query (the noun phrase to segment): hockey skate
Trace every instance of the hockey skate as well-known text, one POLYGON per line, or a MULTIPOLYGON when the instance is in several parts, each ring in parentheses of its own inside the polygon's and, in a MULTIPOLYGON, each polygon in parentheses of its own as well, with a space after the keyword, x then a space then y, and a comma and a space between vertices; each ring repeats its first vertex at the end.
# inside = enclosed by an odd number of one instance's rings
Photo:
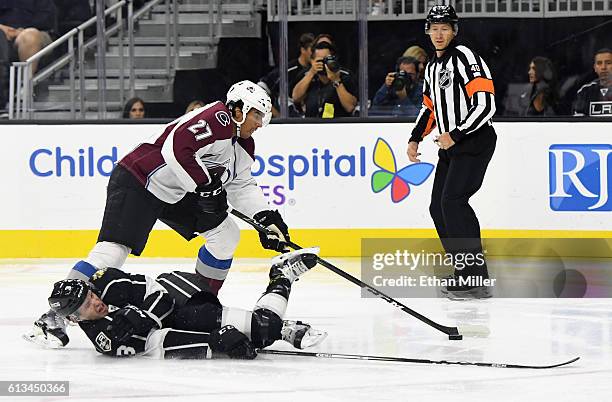
POLYGON ((308 324, 299 321, 283 320, 283 326, 281 330, 281 339, 289 343, 297 349, 303 349, 315 346, 321 343, 327 336, 327 332, 314 329, 308 324))
POLYGON ((455 284, 442 287, 440 290, 441 294, 451 300, 459 301, 464 300, 484 299, 491 298, 492 295, 490 287, 481 285, 478 286, 463 284, 460 281, 461 276, 456 275, 444 278, 445 279, 454 279, 455 284))
POLYGON ((441 293, 449 299, 457 301, 465 300, 484 299, 491 298, 492 296, 489 286, 478 286, 474 287, 458 286, 449 286, 441 289, 441 293))
POLYGON ((282 254, 273 258, 272 261, 272 267, 270 271, 270 278, 280 275, 285 277, 292 283, 298 279, 300 275, 301 275, 309 270, 317 264, 317 256, 319 252, 319 247, 311 247, 282 254))
POLYGON ((69 338, 66 331, 66 324, 65 319, 61 317, 51 310, 42 315, 39 319, 34 322, 33 328, 30 332, 23 335, 23 338, 40 346, 51 348, 60 348, 65 346, 69 343, 69 338))

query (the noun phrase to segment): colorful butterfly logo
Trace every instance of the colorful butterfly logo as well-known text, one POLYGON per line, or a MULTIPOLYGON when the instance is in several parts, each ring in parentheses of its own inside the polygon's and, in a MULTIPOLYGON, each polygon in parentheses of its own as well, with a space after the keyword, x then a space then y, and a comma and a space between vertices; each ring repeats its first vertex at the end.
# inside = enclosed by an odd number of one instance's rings
POLYGON ((411 164, 397 171, 395 157, 391 148, 387 142, 379 137, 375 146, 373 157, 375 165, 382 169, 373 173, 371 180, 372 190, 376 193, 380 192, 391 184, 391 198, 394 203, 398 203, 407 197, 410 193, 410 184, 417 186, 423 183, 430 175, 434 169, 434 165, 427 163, 417 163, 411 164))

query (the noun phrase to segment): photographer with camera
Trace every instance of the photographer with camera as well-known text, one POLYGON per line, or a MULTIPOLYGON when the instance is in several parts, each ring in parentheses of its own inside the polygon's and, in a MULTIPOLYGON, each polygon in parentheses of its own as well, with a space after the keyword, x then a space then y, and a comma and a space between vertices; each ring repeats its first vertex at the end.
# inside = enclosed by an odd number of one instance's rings
POLYGON ((419 62, 416 58, 410 57, 400 57, 397 61, 395 71, 388 73, 384 83, 374 96, 370 111, 370 115, 402 116, 418 116, 422 102, 422 95, 423 89, 422 84, 418 79, 418 66, 419 62))
MULTIPOLYGON (((288 86, 288 111, 289 117, 303 117, 303 113, 299 104, 296 105, 291 97, 292 90, 302 70, 310 68, 310 62, 312 51, 312 46, 315 39, 313 33, 304 33, 299 38, 299 57, 289 61, 287 70, 288 86)), ((280 76, 279 69, 277 66, 256 83, 263 88, 270 95, 272 102, 272 114, 273 118, 280 117, 280 107, 279 103, 280 95, 280 76)))
POLYGON ((357 104, 357 86, 354 81, 353 76, 349 71, 342 69, 336 57, 336 50, 334 46, 326 42, 321 42, 313 47, 310 69, 303 70, 292 92, 292 97, 295 103, 302 103, 305 107, 305 117, 333 118, 351 116, 357 104))

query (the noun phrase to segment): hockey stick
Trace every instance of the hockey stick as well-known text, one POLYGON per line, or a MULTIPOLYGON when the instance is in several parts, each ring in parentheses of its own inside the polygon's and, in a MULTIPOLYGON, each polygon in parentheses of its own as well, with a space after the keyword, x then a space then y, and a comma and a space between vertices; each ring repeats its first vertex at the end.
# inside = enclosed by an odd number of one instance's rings
MULTIPOLYGON (((468 336, 483 337, 488 336, 489 332, 488 328, 478 325, 464 325, 459 328, 446 326, 439 324, 410 308, 371 286, 363 282, 319 257, 317 257, 318 263, 351 282, 357 285, 378 297, 436 329, 448 335, 450 340, 461 340, 464 335, 468 336)), ((234 209, 230 213, 249 224, 259 231, 268 234, 274 235, 276 234, 265 227, 253 219, 234 209)), ((290 241, 287 244, 293 249, 298 250, 303 248, 290 241)))
POLYGON ((561 363, 549 365, 526 365, 502 363, 471 362, 465 361, 457 361, 435 360, 380 356, 349 354, 306 352, 300 351, 286 351, 262 349, 257 352, 263 354, 280 355, 325 358, 378 361, 411 363, 448 365, 478 366, 483 367, 506 368, 537 369, 549 369, 568 365, 577 361, 581 357, 577 357, 561 363))

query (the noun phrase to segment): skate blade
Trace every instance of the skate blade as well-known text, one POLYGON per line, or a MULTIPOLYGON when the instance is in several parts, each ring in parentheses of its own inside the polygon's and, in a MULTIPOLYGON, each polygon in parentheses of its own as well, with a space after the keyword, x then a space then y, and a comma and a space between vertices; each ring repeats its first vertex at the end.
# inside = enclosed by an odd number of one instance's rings
POLYGON ((43 333, 36 333, 33 331, 29 333, 22 334, 22 338, 27 341, 35 344, 41 347, 49 349, 60 349, 64 347, 63 343, 56 337, 52 335, 45 336, 43 333))
POLYGON ((294 256, 305 254, 313 254, 318 255, 320 251, 320 248, 315 246, 315 247, 304 248, 286 253, 273 257, 271 261, 272 265, 279 265, 283 263, 289 256, 293 257, 294 256))
POLYGON ((450 291, 447 289, 441 289, 441 294, 447 298, 454 301, 465 301, 474 300, 487 299, 492 297, 490 290, 486 289, 475 289, 463 291, 450 291))
MULTIPOLYGON (((305 335, 300 344, 300 349, 304 349, 311 348, 320 344, 325 340, 328 335, 328 333, 324 331, 314 330, 314 333, 305 335)), ((313 330, 308 331, 313 333, 313 330)))

